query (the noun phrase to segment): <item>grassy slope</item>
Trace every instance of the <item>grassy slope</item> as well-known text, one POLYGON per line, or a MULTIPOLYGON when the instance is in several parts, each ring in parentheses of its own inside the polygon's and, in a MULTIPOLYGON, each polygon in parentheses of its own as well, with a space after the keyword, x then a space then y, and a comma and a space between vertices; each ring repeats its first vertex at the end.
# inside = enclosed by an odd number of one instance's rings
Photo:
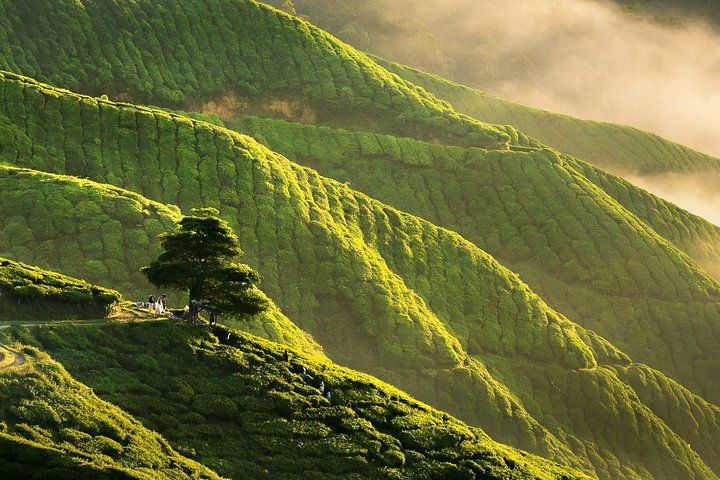
MULTIPOLYGON (((19 108, 12 99, 52 95, 59 110, 66 111, 65 103, 79 106, 74 115, 63 115, 63 132, 81 117, 86 125, 93 125, 93 115, 100 111, 100 149, 88 149, 82 163, 62 162, 74 137, 59 135, 59 123, 35 122, 45 140, 37 146, 54 147, 55 156, 43 160, 42 168, 105 180, 121 178, 123 186, 184 207, 214 205, 236 226, 251 263, 265 275, 265 289, 280 305, 318 338, 334 359, 376 373, 426 400, 483 426, 493 436, 610 478, 660 478, 667 476, 714 477, 682 440, 623 383, 613 369, 630 363, 626 357, 602 340, 556 314, 511 274, 487 255, 457 235, 383 205, 270 152, 248 138, 223 129, 159 111, 114 104, 95 100, 49 89, 8 74, 3 88, 7 115, 19 108), (543 374, 503 379, 502 363, 518 372, 540 361, 543 374), (137 175, 113 176, 119 158, 127 151, 137 152, 137 158, 122 158, 123 169, 138 167, 137 175), (560 402, 552 395, 556 391, 587 392, 564 396, 560 402), (164 182, 143 182, 149 174, 159 176, 164 182), (62 147, 47 139, 65 137, 62 147), (502 382, 515 383, 517 391, 510 391, 502 382), (497 379, 485 367, 496 368, 497 379), (610 397, 617 407, 605 406, 610 397)), ((31 166, 36 160, 6 152, 8 156, 31 166)), ((702 434, 711 437, 715 434, 699 424, 702 434)))
POLYGON ((656 135, 630 127, 575 118, 538 109, 520 104, 477 90, 457 84, 443 78, 400 65, 376 59, 380 64, 409 81, 426 89, 438 97, 451 103, 458 111, 488 122, 508 124, 546 144, 609 171, 624 173, 655 174, 670 172, 690 173, 701 172, 720 176, 720 160, 666 140, 656 135))
MULTIPOLYGON (((177 207, 169 207, 116 187, 71 177, 0 165, 0 218, 4 219, 0 233, 0 247, 4 255, 100 283, 117 285, 128 298, 143 299, 154 290, 138 269, 160 255, 160 249, 157 234, 171 230, 180 216, 177 207)), ((26 297, 56 293, 54 285, 64 283, 70 286, 58 295, 70 299, 58 305, 56 300, 47 306, 35 301, 19 308, 0 297, 0 315, 7 320, 49 319, 65 315, 76 316, 80 310, 84 318, 102 317, 108 307, 93 302, 85 310, 76 302, 88 295, 100 295, 107 290, 32 267, 19 268, 17 263, 9 262, 7 267, 0 265, 0 292, 9 281, 26 297), (51 285, 42 287, 22 286, 40 280, 51 285), (23 278, 16 278, 20 272, 23 278)), ((287 344, 310 353, 322 355, 322 349, 274 306, 251 322, 226 320, 238 327, 269 339, 287 344)), ((172 303, 187 301, 180 294, 170 293, 172 303)), ((43 150, 36 144, 36 150, 43 150)))
POLYGON ((48 358, 46 354, 28 347, 19 351, 26 361, 23 365, 0 370, 0 444, 0 471, 14 478, 41 478, 64 479, 90 478, 105 479, 146 479, 219 478, 215 473, 175 452, 161 436, 150 431, 135 419, 114 405, 101 400, 88 388, 71 377, 62 366, 48 358))
POLYGON ((718 339, 718 285, 688 257, 584 176, 585 171, 599 183, 615 190, 626 203, 657 225, 680 245, 709 265, 718 261, 720 238, 717 228, 584 163, 549 150, 519 153, 459 149, 374 134, 358 133, 257 118, 225 123, 255 136, 275 150, 330 177, 351 183, 352 187, 399 208, 456 231, 520 273, 542 297, 577 321, 616 343, 634 358, 659 368, 715 401, 720 397, 719 386, 711 373, 718 339), (683 322, 682 328, 671 322, 671 318, 683 322))
POLYGON ((528 141, 511 128, 497 128, 460 114, 423 90, 389 73, 366 56, 307 23, 252 0, 204 0, 168 6, 147 0, 126 3, 107 0, 79 2, 46 0, 31 6, 23 1, 4 0, 0 6, 0 68, 32 76, 57 85, 96 95, 106 93, 116 98, 164 106, 222 111, 263 111, 294 118, 343 124, 493 148, 506 148, 508 142, 528 141), (162 48, 166 44, 176 45, 172 51, 162 48))
MULTIPOLYGON (((227 330, 217 329, 211 334, 204 329, 174 326, 170 321, 151 324, 97 327, 57 327, 33 332, 36 339, 94 391, 131 412, 149 426, 163 434, 183 452, 191 452, 196 459, 231 478, 378 478, 397 479, 424 478, 451 479, 476 478, 477 474, 489 479, 530 478, 536 479, 587 478, 580 474, 493 442, 484 433, 416 401, 396 389, 370 377, 291 350, 290 362, 282 361, 283 347, 234 330, 227 341, 227 330), (321 380, 333 395, 331 399, 324 398, 318 388, 321 380), (308 371, 304 379, 299 373, 302 366, 308 371)), ((29 341, 28 331, 18 334, 29 341)), ((46 405, 38 398, 34 404, 46 405)))
POLYGON ((15 321, 41 319, 84 318, 97 318, 105 315, 122 299, 118 292, 89 284, 83 281, 3 258, 0 258, 0 320, 11 320, 15 321))
MULTIPOLYGON (((0 232, 0 254, 98 283, 111 284, 131 298, 144 299, 152 288, 138 269, 160 254, 160 246, 156 237, 159 233, 171 230, 180 216, 179 210, 146 199, 126 190, 86 180, 0 165, 0 217, 4 219, 0 232)), ((31 157, 22 152, 22 158, 37 158, 43 154, 31 157)), ((35 150, 42 150, 37 144, 35 150)))

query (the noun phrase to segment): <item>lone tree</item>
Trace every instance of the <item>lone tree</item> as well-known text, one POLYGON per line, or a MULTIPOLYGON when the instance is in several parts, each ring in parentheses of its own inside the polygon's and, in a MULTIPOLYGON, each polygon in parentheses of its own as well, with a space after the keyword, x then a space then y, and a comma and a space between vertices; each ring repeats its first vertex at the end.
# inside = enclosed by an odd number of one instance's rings
POLYGON ((164 252, 148 266, 142 268, 142 271, 154 286, 189 292, 190 318, 195 318, 202 305, 222 313, 254 315, 265 310, 269 304, 268 298, 255 285, 260 279, 258 273, 249 266, 238 262, 239 257, 243 254, 238 239, 227 222, 217 217, 219 212, 214 208, 193 209, 193 215, 184 217, 178 222, 176 231, 172 233, 164 233, 159 236, 164 252))

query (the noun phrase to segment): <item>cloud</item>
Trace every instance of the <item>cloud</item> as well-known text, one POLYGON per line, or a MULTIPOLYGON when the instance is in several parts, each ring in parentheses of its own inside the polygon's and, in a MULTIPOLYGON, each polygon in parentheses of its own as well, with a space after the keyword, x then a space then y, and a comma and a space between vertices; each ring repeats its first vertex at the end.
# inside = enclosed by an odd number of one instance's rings
MULTIPOLYGON (((625 13, 616 4, 597 0, 515 0, 507 2, 496 0, 402 0, 394 2, 382 2, 387 15, 422 25, 432 33, 452 61, 444 73, 460 81, 523 103, 580 117, 636 126, 713 155, 720 156, 720 73, 720 38, 707 27, 700 24, 687 24, 683 26, 662 26, 625 13)), ((398 32, 397 47, 402 56, 408 56, 406 32, 398 32)), ((423 57, 404 58, 397 59, 422 67, 423 57)), ((392 53, 392 40, 383 32, 384 49, 392 53)))

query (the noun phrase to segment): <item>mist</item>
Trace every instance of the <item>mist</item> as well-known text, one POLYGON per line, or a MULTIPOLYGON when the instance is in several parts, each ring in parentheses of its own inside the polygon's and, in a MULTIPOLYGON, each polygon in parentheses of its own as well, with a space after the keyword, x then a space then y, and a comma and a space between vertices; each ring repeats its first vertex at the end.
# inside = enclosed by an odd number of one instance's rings
POLYGON ((423 68, 428 68, 456 80, 522 103, 579 117, 635 126, 712 155, 720 155, 720 37, 708 27, 696 22, 673 26, 662 26, 625 12, 614 3, 598 0, 400 0, 392 2, 376 0, 370 3, 402 27, 394 39, 385 27, 369 33, 381 54, 423 68), (417 25, 435 39, 408 39, 407 24, 417 25), (437 49, 442 50, 445 64, 439 65, 437 49), (417 48, 407 46, 414 41, 417 48))
POLYGON ((642 176, 624 175, 626 179, 632 183, 651 192, 656 195, 673 203, 694 214, 701 216, 715 225, 720 226, 720 211, 717 207, 720 203, 720 191, 717 187, 717 174, 710 176, 704 176, 700 174, 687 174, 670 173, 656 175, 642 176))

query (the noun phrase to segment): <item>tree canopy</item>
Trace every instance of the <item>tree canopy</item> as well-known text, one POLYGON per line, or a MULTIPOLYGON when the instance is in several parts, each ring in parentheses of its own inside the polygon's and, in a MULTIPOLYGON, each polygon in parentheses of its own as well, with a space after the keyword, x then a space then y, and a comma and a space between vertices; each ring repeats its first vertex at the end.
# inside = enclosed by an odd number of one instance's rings
POLYGON ((172 233, 164 233, 159 236, 163 250, 158 259, 141 269, 152 285, 188 292, 191 313, 196 315, 198 308, 196 302, 222 313, 253 315, 265 310, 269 303, 268 298, 255 286, 260 280, 259 274, 249 266, 238 262, 243 253, 238 238, 228 223, 217 216, 219 213, 215 208, 193 209, 193 215, 184 217, 178 222, 176 231, 172 233))

